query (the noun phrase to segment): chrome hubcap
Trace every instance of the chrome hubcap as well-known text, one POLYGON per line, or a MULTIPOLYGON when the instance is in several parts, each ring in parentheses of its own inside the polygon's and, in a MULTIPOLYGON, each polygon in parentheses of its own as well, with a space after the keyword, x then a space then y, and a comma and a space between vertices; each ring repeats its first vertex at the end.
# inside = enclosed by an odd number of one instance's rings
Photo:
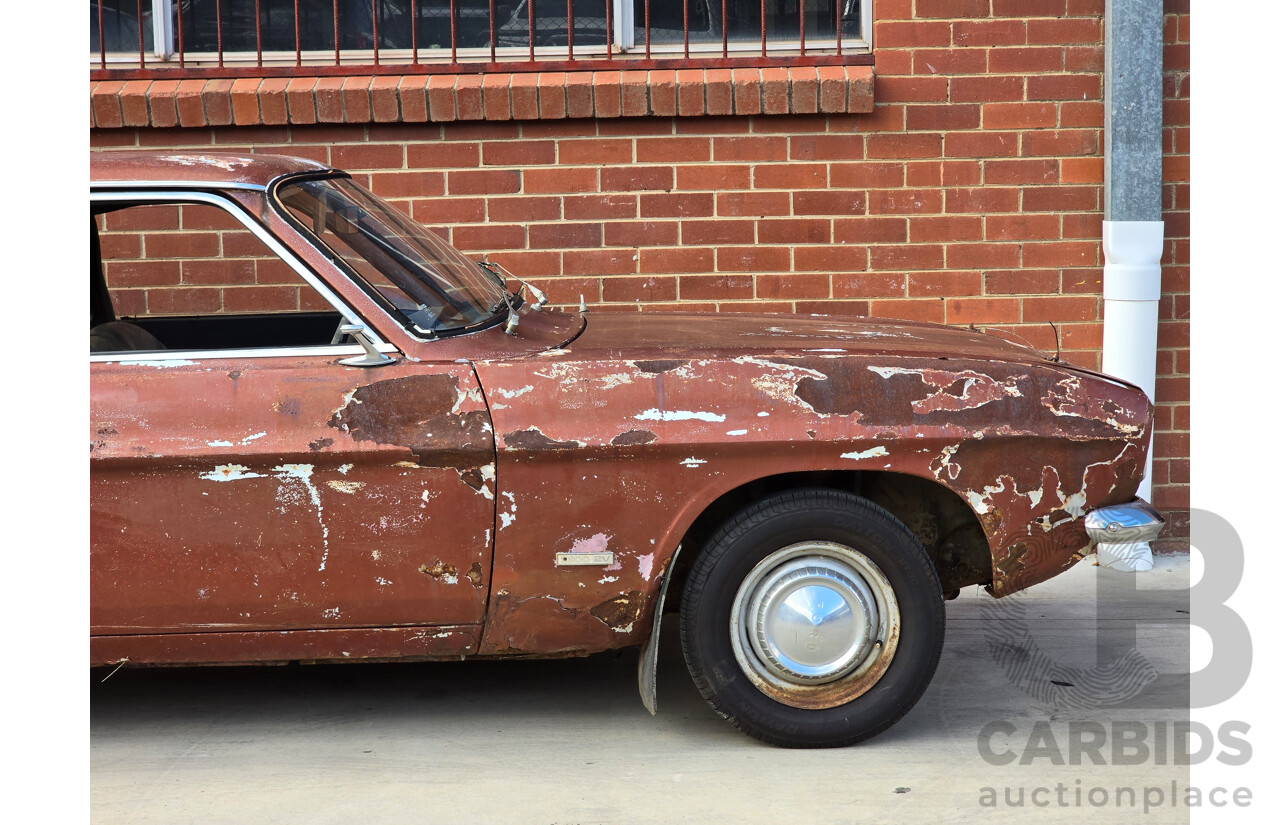
POLYGON ((731 634, 735 657, 753 683, 772 698, 797 707, 826 707, 848 700, 851 689, 860 694, 878 679, 897 642, 898 608, 890 585, 876 565, 860 552, 843 545, 826 542, 809 542, 786 547, 766 557, 750 572, 737 592, 731 614, 731 634), (872 669, 876 671, 871 683, 864 686, 853 683, 872 669), (885 649, 892 636, 893 646, 885 649))

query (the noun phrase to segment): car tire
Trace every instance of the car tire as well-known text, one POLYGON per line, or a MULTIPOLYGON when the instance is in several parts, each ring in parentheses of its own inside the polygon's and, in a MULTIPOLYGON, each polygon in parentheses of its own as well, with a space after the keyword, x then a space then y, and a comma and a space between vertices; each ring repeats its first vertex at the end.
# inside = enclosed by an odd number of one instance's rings
POLYGON ((776 493, 744 509, 717 530, 692 564, 681 601, 680 629, 684 655, 695 685, 715 711, 749 735, 766 742, 787 747, 828 747, 849 745, 882 732, 904 716, 925 691, 935 671, 944 639, 945 611, 936 570, 916 537, 893 514, 865 499, 839 490, 809 489, 776 493))

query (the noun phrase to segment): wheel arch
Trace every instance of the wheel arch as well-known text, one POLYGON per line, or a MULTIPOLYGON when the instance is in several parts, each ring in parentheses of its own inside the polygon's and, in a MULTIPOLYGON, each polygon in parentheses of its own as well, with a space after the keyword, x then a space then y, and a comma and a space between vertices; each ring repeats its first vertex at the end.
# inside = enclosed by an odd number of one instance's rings
POLYGON ((727 491, 706 506, 685 531, 679 544, 680 550, 670 570, 665 601, 667 612, 674 612, 681 599, 685 578, 701 548, 718 527, 740 510, 770 495, 788 490, 810 488, 841 490, 867 499, 883 507, 902 522, 920 541, 933 563, 945 594, 972 584, 986 584, 992 581, 992 557, 989 543, 977 517, 961 496, 940 483, 909 474, 875 470, 834 470, 794 472, 761 477, 727 491))

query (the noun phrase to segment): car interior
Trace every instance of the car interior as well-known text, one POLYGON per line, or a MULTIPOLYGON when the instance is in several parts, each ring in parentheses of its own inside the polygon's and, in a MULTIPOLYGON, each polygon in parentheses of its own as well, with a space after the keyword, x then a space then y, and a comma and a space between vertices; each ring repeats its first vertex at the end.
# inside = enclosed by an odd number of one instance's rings
POLYGON ((177 350, 199 350, 311 347, 336 344, 342 317, 338 311, 300 311, 229 314, 119 316, 106 277, 97 216, 139 205, 135 203, 119 204, 94 203, 91 207, 90 232, 90 264, 91 354, 177 350))

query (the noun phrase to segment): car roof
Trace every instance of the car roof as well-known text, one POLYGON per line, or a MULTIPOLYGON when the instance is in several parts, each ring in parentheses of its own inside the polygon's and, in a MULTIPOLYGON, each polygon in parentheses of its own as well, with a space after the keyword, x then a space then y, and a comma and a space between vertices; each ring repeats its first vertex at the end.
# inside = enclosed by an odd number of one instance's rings
POLYGON ((177 183, 235 187, 240 186, 263 187, 279 176, 294 173, 330 170, 329 166, 307 159, 280 155, 207 152, 175 152, 148 150, 90 152, 90 185, 133 183, 144 184, 177 183))

